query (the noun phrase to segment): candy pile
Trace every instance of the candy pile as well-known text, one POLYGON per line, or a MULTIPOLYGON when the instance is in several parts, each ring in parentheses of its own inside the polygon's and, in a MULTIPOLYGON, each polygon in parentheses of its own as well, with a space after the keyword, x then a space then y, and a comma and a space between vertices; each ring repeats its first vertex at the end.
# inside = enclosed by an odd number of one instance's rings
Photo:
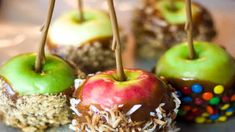
POLYGON ((227 91, 226 92, 224 86, 220 85, 216 85, 211 88, 213 89, 207 88, 209 87, 204 87, 198 83, 194 83, 191 87, 184 87, 178 90, 177 93, 178 95, 182 101, 182 105, 180 109, 178 114, 179 118, 183 118, 186 120, 190 121, 194 121, 197 123, 204 123, 221 122, 226 121, 229 116, 233 115, 233 114, 235 110, 235 94, 229 94, 233 92, 227 91))

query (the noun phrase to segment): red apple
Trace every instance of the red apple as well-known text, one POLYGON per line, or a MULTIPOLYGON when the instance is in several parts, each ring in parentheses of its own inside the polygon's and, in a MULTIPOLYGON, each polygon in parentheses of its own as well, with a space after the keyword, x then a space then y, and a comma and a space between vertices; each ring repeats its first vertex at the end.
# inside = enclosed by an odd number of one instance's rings
POLYGON ((137 120, 145 118, 146 120, 146 114, 149 115, 149 112, 154 111, 159 105, 163 97, 166 92, 166 89, 164 89, 163 83, 159 80, 152 74, 141 70, 135 69, 125 69, 125 73, 127 77, 127 81, 117 81, 116 71, 114 70, 109 71, 100 73, 87 79, 83 86, 80 89, 78 94, 77 92, 77 96, 81 101, 81 106, 85 106, 95 105, 100 107, 104 109, 108 108, 109 109, 119 105, 124 105, 124 111, 129 110, 132 106, 137 104, 141 104, 143 106, 136 112, 135 112, 138 117, 136 117, 137 120), (141 115, 145 115, 142 118, 141 115))

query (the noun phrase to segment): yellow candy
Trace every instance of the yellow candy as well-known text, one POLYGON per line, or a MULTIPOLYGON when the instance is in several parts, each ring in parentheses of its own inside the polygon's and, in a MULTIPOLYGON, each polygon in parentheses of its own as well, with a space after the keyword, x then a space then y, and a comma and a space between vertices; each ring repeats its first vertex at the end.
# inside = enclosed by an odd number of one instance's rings
POLYGON ((230 104, 224 104, 221 108, 221 110, 225 110, 229 108, 230 106, 230 104))
POLYGON ((209 115, 209 114, 205 112, 206 113, 202 113, 203 118, 204 117, 208 117, 209 115))
POLYGON ((214 89, 214 93, 217 94, 222 94, 224 91, 224 87, 221 85, 217 85, 214 89))
POLYGON ((206 123, 212 123, 212 121, 208 119, 207 121, 206 119, 206 123))
POLYGON ((222 116, 220 117, 219 117, 218 121, 223 122, 227 120, 227 117, 226 116, 222 116))
POLYGON ((230 116, 234 113, 232 112, 227 112, 225 114, 228 116, 230 116))
POLYGON ((197 117, 195 120, 196 123, 204 123, 206 119, 203 117, 197 117))

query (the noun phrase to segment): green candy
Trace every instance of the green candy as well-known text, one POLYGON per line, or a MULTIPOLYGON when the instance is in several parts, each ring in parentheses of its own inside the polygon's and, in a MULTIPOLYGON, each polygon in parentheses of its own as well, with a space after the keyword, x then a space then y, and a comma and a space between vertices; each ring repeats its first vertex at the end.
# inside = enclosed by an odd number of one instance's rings
POLYGON ((210 101, 209 99, 209 103, 212 105, 218 105, 220 103, 220 99, 217 97, 213 97, 210 101))
POLYGON ((44 63, 42 67, 42 72, 40 73, 36 73, 34 69, 36 55, 32 53, 27 53, 29 54, 23 54, 15 57, 7 61, 0 69, 0 76, 7 80, 12 87, 14 91, 19 93, 19 95, 24 96, 22 95, 44 94, 56 94, 62 92, 63 92, 72 86, 74 82, 75 76, 75 72, 73 68, 71 66, 61 59, 55 56, 50 55, 46 55, 46 58, 44 63))
MULTIPOLYGON (((170 8, 170 4, 168 0, 161 0, 156 3, 156 7, 162 15, 165 20, 171 24, 184 24, 186 21, 185 5, 184 1, 178 1, 176 0, 175 3, 176 10, 171 10, 170 8)), ((197 6, 193 5, 192 8, 192 16, 195 17, 198 13, 200 10, 197 6)))

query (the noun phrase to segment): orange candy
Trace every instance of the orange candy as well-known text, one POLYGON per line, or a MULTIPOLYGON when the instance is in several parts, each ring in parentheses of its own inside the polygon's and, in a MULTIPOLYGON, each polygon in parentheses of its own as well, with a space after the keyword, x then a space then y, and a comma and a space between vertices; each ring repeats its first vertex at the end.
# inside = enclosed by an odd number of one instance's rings
POLYGON ((213 96, 214 95, 210 92, 206 92, 202 94, 202 98, 207 101, 211 99, 213 96))
POLYGON ((183 110, 186 111, 192 110, 191 109, 191 107, 189 106, 183 106, 183 110))
POLYGON ((211 106, 207 106, 206 109, 209 114, 213 114, 214 112, 213 108, 211 106))
POLYGON ((231 101, 235 101, 235 94, 231 97, 231 101))

